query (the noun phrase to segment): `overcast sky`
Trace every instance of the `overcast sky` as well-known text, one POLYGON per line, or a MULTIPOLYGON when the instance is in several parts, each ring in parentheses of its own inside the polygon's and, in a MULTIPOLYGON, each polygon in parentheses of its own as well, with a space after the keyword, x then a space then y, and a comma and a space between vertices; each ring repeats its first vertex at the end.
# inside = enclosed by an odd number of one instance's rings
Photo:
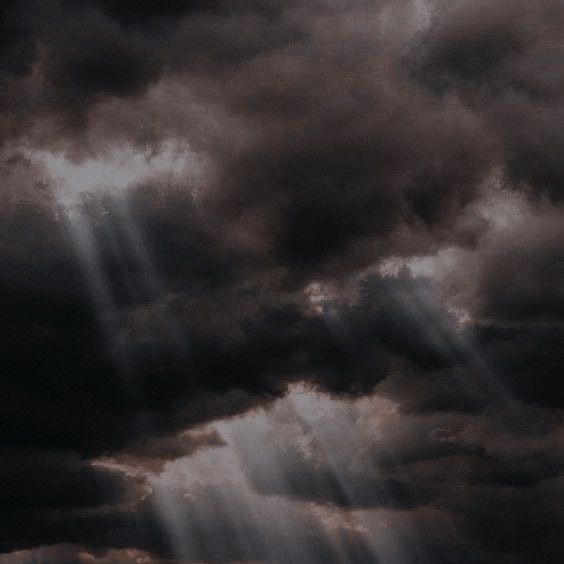
POLYGON ((550 0, 2 0, 0 8, 0 563, 94 563, 554 564, 564 562, 564 2, 550 0))

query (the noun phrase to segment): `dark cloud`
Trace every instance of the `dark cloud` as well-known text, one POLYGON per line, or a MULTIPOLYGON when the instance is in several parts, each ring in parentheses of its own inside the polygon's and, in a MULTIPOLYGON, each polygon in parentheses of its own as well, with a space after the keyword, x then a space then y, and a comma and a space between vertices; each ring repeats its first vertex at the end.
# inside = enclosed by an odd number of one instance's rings
MULTIPOLYGON (((13 451, 4 450, 0 456, 0 473, 2 480, 1 502, 2 506, 0 544, 3 553, 16 549, 63 542, 68 531, 62 531, 75 519, 79 522, 85 519, 94 523, 100 518, 103 522, 108 512, 125 512, 144 495, 144 487, 141 481, 129 479, 117 471, 95 466, 75 455, 63 452, 13 451)), ((81 543, 76 537, 73 541, 81 543)))
POLYGON ((1 42, 2 54, 0 60, 0 70, 3 80, 10 76, 21 76, 30 72, 32 63, 37 55, 37 43, 34 26, 33 1, 26 1, 22 2, 8 1, 3 3, 1 10, 1 42))
POLYGON ((0 372, 0 505, 3 509, 0 550, 48 560, 176 558, 157 507, 159 499, 176 499, 182 515, 194 515, 186 557, 195 561, 371 562, 379 560, 351 515, 388 513, 404 528, 405 562, 557 562, 562 551, 562 513, 555 504, 561 484, 563 258, 562 205, 562 7, 559 1, 423 3, 350 0, 165 2, 26 0, 0 6, 0 122, 2 187, 0 191, 0 372), (378 438, 354 425, 346 436, 327 419, 324 431, 293 411, 282 425, 298 424, 287 441, 276 425, 259 454, 254 443, 237 444, 253 496, 298 508, 288 541, 282 515, 259 525, 250 500, 224 486, 197 484, 192 497, 169 483, 159 496, 148 492, 149 476, 166 472, 175 459, 228 448, 231 440, 207 425, 282 404, 294 384, 329 396, 333 410, 377 396, 395 402, 387 423, 373 420, 383 404, 371 408, 367 429, 384 429, 378 438), (155 169, 166 151, 190 158, 180 174, 155 169), (117 161, 131 151, 131 180, 123 182, 117 161), (329 541, 323 530, 332 510, 342 520, 329 541), (103 167, 115 168, 107 185, 89 188, 103 167), (238 523, 230 513, 231 505, 245 506, 238 523))
POLYGON ((129 24, 149 19, 168 17, 177 17, 194 12, 203 11, 210 9, 220 3, 213 0, 191 0, 187 1, 177 0, 166 0, 158 3, 150 2, 139 2, 127 1, 123 2, 112 0, 95 0, 95 4, 97 4, 110 15, 116 18, 120 23, 129 24))
POLYGON ((102 0, 87 0, 79 2, 26 0, 22 2, 6 2, 2 8, 2 41, 0 105, 9 116, 4 117, 1 126, 2 139, 19 138, 39 126, 43 136, 56 120, 56 133, 46 137, 69 136, 84 143, 83 132, 91 110, 106 99, 140 96, 169 69, 217 67, 231 66, 298 37, 281 18, 284 6, 260 1, 250 3, 213 1, 117 2, 102 0), (240 33, 236 21, 238 17, 250 34, 240 33))
POLYGON ((562 170, 555 156, 561 148, 557 133, 560 116, 558 106, 562 93, 562 81, 556 68, 563 46, 559 30, 563 16, 560 4, 551 0, 541 0, 533 2, 516 2, 510 7, 502 3, 487 6, 481 2, 462 2, 439 16, 415 57, 416 74, 434 91, 445 93, 455 92, 464 97, 477 113, 481 113, 491 125, 491 134, 499 138, 503 144, 503 164, 512 183, 534 195, 547 196, 557 202, 562 200, 562 170))
POLYGON ((5 486, 2 492, 2 507, 5 512, 53 509, 67 509, 119 502, 127 483, 120 474, 101 469, 94 468, 79 459, 53 454, 17 453, 2 455, 2 481, 5 486))
POLYGON ((428 81, 431 87, 441 89, 460 85, 465 88, 473 87, 477 89, 495 85, 507 78, 503 71, 522 56, 538 37, 534 26, 542 19, 543 14, 539 8, 544 2, 536 2, 535 10, 530 10, 525 2, 516 2, 511 8, 501 3, 490 5, 486 12, 486 3, 479 2, 475 3, 461 2, 440 13, 436 13, 434 24, 422 44, 423 50, 419 55, 421 78, 428 81))
MULTIPOLYGON (((449 359, 418 327, 406 311, 402 296, 417 291, 408 276, 401 284, 395 279, 370 279, 359 303, 326 310, 326 317, 306 314, 298 303, 267 293, 259 301, 253 295, 259 282, 250 281, 247 289, 238 282, 251 267, 211 232, 189 198, 180 193, 160 199, 158 191, 141 187, 130 202, 132 216, 142 229, 144 246, 166 286, 156 289, 128 238, 128 224, 119 206, 111 201, 86 206, 84 220, 89 224, 98 247, 100 266, 111 290, 115 310, 97 317, 63 221, 55 218, 48 206, 13 205, 8 213, 3 291, 6 353, 2 360, 5 377, 2 436, 9 444, 48 445, 94 454, 121 447, 139 434, 149 432, 144 423, 153 420, 155 434, 180 424, 173 414, 201 398, 201 392, 224 395, 236 388, 252 396, 239 405, 267 402, 283 393, 286 384, 301 378, 331 393, 357 394, 370 392, 394 365, 406 364, 424 372, 456 361, 456 350, 449 359), (38 414, 32 420, 19 407, 21 401, 38 414), (35 231, 29 240, 21 235, 31 221, 35 231), (162 291, 171 297, 154 295, 162 291)), ((231 399, 225 395, 225 414, 231 414, 231 399)), ((205 422, 205 413, 193 421, 205 422)))

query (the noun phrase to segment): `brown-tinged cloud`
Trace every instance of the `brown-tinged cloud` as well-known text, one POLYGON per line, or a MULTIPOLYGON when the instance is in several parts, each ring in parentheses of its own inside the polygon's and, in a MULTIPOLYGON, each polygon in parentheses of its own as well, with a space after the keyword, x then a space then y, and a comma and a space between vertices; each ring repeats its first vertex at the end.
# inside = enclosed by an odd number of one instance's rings
POLYGON ((475 2, 327 0, 185 1, 25 0, 0 6, 0 306, 2 311, 0 370, 0 549, 13 561, 133 561, 400 562, 559 562, 563 553, 562 512, 556 501, 562 491, 563 327, 562 102, 563 7, 557 0, 475 2), (292 404, 297 388, 326 405, 322 425, 292 404), (207 453, 218 458, 206 471, 194 465, 197 482, 185 492, 182 464, 199 464, 207 453), (268 433, 260 427, 262 417, 271 418, 268 433))

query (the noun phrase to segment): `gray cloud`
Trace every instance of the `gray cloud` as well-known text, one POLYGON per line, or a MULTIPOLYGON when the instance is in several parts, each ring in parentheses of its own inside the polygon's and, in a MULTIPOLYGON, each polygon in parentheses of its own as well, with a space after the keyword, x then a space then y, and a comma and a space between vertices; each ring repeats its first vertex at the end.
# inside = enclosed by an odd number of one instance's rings
MULTIPOLYGON (((27 0, 0 7, 0 171, 0 306, 2 310, 0 408, 0 505, 5 506, 1 551, 36 549, 53 560, 79 558, 80 551, 111 561, 113 550, 138 549, 152 558, 174 558, 151 497, 141 486, 148 473, 164 473, 174 459, 228 448, 230 441, 204 425, 282 405, 292 385, 303 385, 331 398, 334 414, 360 398, 385 397, 398 404, 378 439, 354 426, 348 437, 336 432, 332 458, 308 422, 291 413, 285 415, 298 426, 287 436, 277 424, 258 464, 254 444, 240 444, 247 477, 259 497, 335 510, 341 519, 358 511, 388 511, 401 526, 409 562, 557 562, 562 551, 561 513, 555 505, 561 485, 562 307, 561 25, 564 12, 558 1, 425 3, 313 0, 306 2, 143 2, 27 0), (136 478, 92 464, 100 457, 137 468, 136 478), (173 175, 172 155, 185 161, 173 175), (454 533, 435 534, 449 522, 454 533), (304 451, 301 436, 312 438, 304 451)), ((250 507, 237 529, 223 507, 230 492, 202 486, 196 500, 181 498, 182 513, 198 512, 191 559, 296 561, 299 550, 313 561, 376 561, 360 530, 339 527, 337 546, 326 539, 318 518, 296 510, 296 552, 276 527, 260 528, 250 507), (204 499, 214 499, 220 513, 202 511, 204 499), (271 553, 261 540, 262 533, 273 536, 271 553), (209 540, 226 538, 220 552, 209 540)), ((373 405, 365 419, 370 430, 378 411, 373 405)), ((170 485, 172 498, 183 495, 170 485)))

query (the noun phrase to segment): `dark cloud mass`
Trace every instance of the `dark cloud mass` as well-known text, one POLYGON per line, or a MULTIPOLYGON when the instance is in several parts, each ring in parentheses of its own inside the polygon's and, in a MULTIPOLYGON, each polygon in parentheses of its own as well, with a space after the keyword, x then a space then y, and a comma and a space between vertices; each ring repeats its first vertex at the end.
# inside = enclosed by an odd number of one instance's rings
POLYGON ((473 1, 256 0, 250 1, 6 0, 0 4, 0 342, 0 562, 185 562, 494 563, 553 564, 564 560, 563 472, 564 468, 564 228, 563 101, 564 7, 560 0, 473 1))

